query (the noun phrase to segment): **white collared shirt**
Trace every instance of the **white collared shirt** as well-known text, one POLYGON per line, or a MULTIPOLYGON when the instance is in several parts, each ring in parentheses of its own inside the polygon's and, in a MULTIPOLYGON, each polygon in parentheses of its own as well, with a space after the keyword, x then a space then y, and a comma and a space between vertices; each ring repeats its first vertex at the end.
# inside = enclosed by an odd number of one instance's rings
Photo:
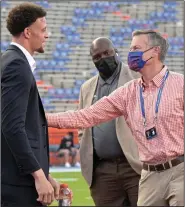
POLYGON ((17 43, 13 42, 11 42, 11 45, 15 45, 16 46, 23 52, 27 59, 31 68, 31 69, 33 73, 36 67, 36 63, 34 59, 31 55, 24 47, 17 43))

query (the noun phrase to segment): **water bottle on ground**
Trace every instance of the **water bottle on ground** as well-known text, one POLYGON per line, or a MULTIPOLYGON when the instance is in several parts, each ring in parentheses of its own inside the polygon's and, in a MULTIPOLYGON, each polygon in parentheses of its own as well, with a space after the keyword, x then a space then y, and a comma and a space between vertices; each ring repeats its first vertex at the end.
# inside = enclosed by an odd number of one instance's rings
POLYGON ((71 206, 72 198, 72 191, 69 189, 67 184, 61 184, 60 187, 60 191, 59 195, 58 206, 71 206))

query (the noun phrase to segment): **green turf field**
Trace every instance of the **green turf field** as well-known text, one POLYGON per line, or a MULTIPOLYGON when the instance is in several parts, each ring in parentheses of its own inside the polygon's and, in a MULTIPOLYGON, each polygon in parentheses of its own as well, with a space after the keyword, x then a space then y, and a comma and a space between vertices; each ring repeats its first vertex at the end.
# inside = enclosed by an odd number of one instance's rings
MULTIPOLYGON (((73 192, 73 201, 72 206, 95 206, 93 201, 90 195, 89 189, 87 184, 81 174, 81 172, 60 172, 56 173, 51 173, 52 176, 60 182, 67 183, 72 190, 73 192)), ((51 206, 57 206, 57 202, 56 201, 52 203, 51 206)))

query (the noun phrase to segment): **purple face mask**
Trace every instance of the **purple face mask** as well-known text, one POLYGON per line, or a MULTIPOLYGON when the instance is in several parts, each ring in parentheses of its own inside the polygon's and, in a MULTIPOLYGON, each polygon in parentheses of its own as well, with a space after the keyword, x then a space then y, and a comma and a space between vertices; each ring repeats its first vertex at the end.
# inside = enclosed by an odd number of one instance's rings
POLYGON ((144 51, 135 51, 129 52, 128 57, 128 65, 130 69, 137 72, 141 70, 143 68, 147 61, 151 59, 152 57, 145 61, 142 58, 143 54, 149 50, 153 48, 154 47, 150 48, 147 50, 143 52, 144 51))

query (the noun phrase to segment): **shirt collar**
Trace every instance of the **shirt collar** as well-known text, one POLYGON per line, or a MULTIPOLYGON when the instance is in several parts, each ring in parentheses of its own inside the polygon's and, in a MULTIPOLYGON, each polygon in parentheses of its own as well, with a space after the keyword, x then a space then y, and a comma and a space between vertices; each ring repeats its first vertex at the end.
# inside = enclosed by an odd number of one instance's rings
MULTIPOLYGON (((157 86, 159 88, 160 87, 164 76, 167 70, 167 66, 164 66, 162 70, 153 78, 151 82, 157 86)), ((139 80, 139 84, 142 86, 146 87, 146 84, 144 82, 142 76, 139 80)))
POLYGON ((17 43, 13 42, 11 42, 11 45, 15 45, 16 46, 23 52, 26 57, 31 68, 31 69, 33 73, 36 67, 36 63, 34 59, 31 55, 24 47, 17 43))
POLYGON ((120 62, 117 67, 115 71, 109 79, 105 80, 99 75, 99 81, 100 85, 104 85, 106 83, 110 85, 113 81, 120 71, 121 67, 121 62, 120 62))

